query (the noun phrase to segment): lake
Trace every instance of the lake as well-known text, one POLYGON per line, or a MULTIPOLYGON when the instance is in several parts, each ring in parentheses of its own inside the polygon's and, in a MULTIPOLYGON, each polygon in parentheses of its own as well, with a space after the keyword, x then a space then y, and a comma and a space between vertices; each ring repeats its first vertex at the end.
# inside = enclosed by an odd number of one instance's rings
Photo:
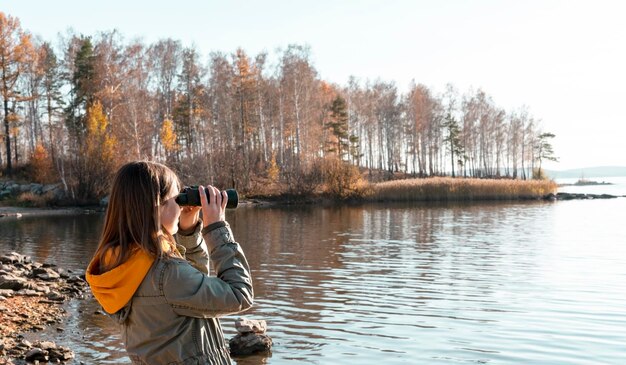
MULTIPOLYGON (((622 364, 626 359, 626 231, 623 227, 626 198, 606 200, 583 200, 548 202, 509 202, 461 204, 383 204, 331 207, 241 208, 226 214, 236 237, 246 252, 254 277, 256 299, 254 308, 244 315, 265 320, 274 343, 272 355, 235 359, 238 364, 436 364, 465 363, 514 364, 622 364)), ((72 216, 0 219, 0 252, 16 251, 43 262, 52 262, 69 269, 84 269, 95 249, 103 215, 72 216)), ((48 328, 43 335, 76 351, 76 363, 99 364, 128 363, 115 325, 104 315, 94 313, 100 308, 92 299, 70 301, 63 333, 48 328)), ((626 194, 626 180, 614 179, 616 185, 564 191, 626 194)), ((234 315, 222 319, 227 339, 234 336, 234 315)))

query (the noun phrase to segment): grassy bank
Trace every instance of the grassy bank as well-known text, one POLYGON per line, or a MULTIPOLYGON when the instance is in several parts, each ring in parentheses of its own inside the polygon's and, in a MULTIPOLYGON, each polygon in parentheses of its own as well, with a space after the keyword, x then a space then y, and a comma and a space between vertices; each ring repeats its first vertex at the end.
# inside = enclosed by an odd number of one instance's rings
MULTIPOLYGON (((556 193, 558 186, 554 181, 548 180, 486 179, 441 177, 401 179, 377 183, 367 182, 359 172, 348 173, 322 183, 310 184, 294 190, 285 184, 267 182, 255 185, 251 192, 240 195, 240 203, 254 205, 261 204, 294 205, 315 204, 320 202, 361 201, 463 201, 540 199, 551 193, 556 193)), ((26 192, 0 200, 0 207, 44 208, 77 206, 82 204, 59 204, 59 199, 52 199, 50 194, 38 195, 31 192, 26 192)), ((0 214, 9 212, 0 209, 0 214)))
POLYGON ((552 180, 523 180, 501 179, 472 179, 440 177, 422 179, 410 179, 391 181, 373 184, 365 199, 373 201, 461 201, 484 200, 506 200, 539 199, 551 193, 557 193, 557 184, 552 180))

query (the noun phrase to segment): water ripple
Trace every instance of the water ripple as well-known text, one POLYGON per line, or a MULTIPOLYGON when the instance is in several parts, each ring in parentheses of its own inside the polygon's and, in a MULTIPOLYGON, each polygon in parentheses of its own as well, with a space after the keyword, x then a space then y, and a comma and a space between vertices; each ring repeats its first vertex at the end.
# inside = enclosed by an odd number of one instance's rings
MULTIPOLYGON (((626 341, 626 293, 622 284, 626 278, 626 233, 622 228, 621 215, 612 213, 626 211, 626 200, 605 201, 447 205, 396 204, 388 207, 377 206, 303 209, 244 209, 228 213, 236 237, 242 244, 252 266, 256 298, 255 306, 246 316, 266 319, 275 344, 271 356, 236 359, 239 364, 415 364, 621 364, 626 357, 623 345, 626 341)), ((86 300, 67 310, 75 315, 68 321, 66 335, 53 334, 77 350, 77 359, 86 363, 126 363, 116 326, 102 316, 89 315, 98 307, 86 300)), ((50 241, 41 247, 41 239, 24 234, 37 229, 28 222, 27 226, 1 226, 5 247, 20 250, 29 245, 26 253, 44 258, 71 257, 70 265, 83 266, 82 259, 70 252, 76 240, 67 238, 62 249, 50 241)), ((236 334, 232 324, 236 315, 222 319, 227 338, 236 334)), ((65 225, 51 224, 61 237, 72 237, 65 225)), ((83 244, 83 253, 95 247, 83 244)))

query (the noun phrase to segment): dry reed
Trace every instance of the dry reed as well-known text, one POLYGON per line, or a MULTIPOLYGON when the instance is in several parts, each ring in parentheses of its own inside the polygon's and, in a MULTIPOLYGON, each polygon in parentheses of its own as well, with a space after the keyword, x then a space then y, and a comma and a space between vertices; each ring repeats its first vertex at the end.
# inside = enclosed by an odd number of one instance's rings
POLYGON ((483 200, 506 200, 539 199, 551 193, 556 193, 557 185, 553 180, 525 180, 503 179, 475 179, 440 177, 433 178, 397 180, 374 184, 368 199, 372 200, 399 201, 460 201, 483 200))

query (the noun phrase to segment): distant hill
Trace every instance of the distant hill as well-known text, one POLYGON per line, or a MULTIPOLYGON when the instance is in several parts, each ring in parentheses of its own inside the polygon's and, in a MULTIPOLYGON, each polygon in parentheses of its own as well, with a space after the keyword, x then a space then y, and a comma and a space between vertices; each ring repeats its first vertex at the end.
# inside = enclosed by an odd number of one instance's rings
POLYGON ((551 178, 576 178, 607 177, 621 177, 626 176, 626 166, 600 166, 598 167, 592 167, 572 169, 559 171, 551 170, 546 170, 545 173, 551 178))

